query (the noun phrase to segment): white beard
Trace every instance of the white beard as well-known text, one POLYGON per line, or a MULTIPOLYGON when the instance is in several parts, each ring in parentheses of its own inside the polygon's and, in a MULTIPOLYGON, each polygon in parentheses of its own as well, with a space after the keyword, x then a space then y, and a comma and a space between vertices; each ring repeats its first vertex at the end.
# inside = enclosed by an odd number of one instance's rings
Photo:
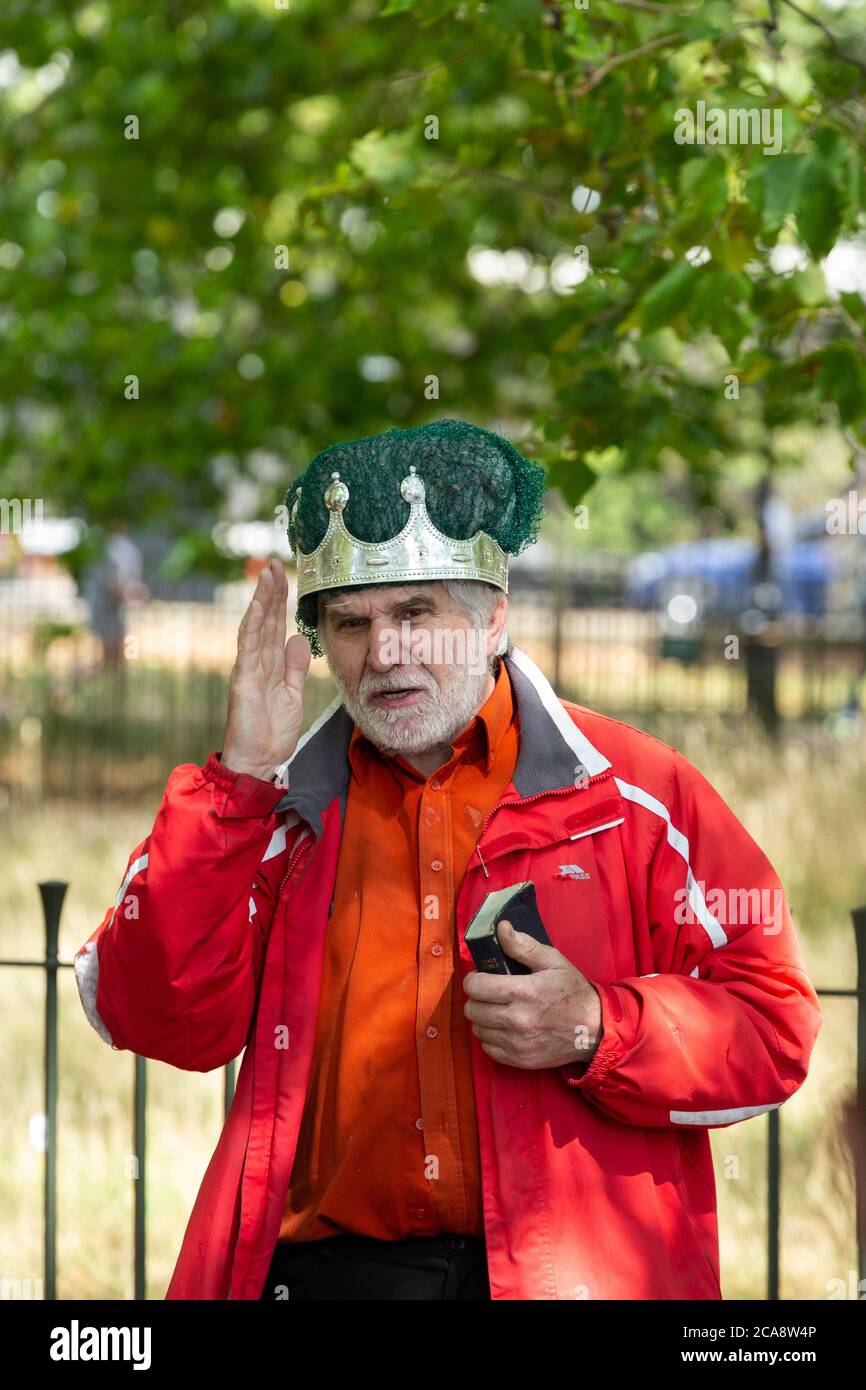
POLYGON ((394 667, 389 673, 373 674, 365 672, 355 693, 349 690, 341 674, 328 657, 328 665, 348 713, 361 732, 384 754, 421 754, 452 741, 467 727, 485 701, 489 672, 473 673, 460 664, 443 668, 447 673, 439 683, 426 667, 394 667), (405 684, 423 685, 430 692, 413 705, 389 709, 370 703, 369 695, 383 689, 396 689, 405 684))

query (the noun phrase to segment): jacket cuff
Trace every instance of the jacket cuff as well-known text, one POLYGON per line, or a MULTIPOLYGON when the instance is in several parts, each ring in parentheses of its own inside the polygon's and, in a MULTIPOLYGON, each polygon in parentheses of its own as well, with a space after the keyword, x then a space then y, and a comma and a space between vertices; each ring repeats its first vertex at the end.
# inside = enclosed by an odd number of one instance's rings
POLYGON ((605 1079, 608 1073, 620 1063, 626 1055, 629 1045, 622 1032, 623 1014, 617 995, 617 987, 612 985, 600 985, 592 982, 600 998, 602 1037, 588 1065, 584 1063, 570 1063, 562 1065, 557 1069, 564 1083, 575 1088, 592 1089, 605 1079))
POLYGON ((202 768, 202 773, 205 780, 213 784, 217 792, 219 814, 230 818, 253 817, 263 817, 270 814, 285 794, 285 787, 258 778, 250 774, 236 772, 222 765, 220 752, 212 752, 202 768))

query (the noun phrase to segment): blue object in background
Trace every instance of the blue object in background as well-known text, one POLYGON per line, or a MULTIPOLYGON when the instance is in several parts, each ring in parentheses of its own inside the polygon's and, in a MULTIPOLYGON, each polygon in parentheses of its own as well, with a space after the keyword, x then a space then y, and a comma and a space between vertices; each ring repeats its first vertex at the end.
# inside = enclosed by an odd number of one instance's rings
MULTIPOLYGON (((734 537, 713 537, 678 544, 663 550, 643 553, 629 562, 626 581, 628 599, 636 606, 647 609, 659 606, 661 590, 669 590, 670 580, 698 581, 708 595, 708 610, 717 613, 736 613, 751 605, 758 553, 756 542, 734 537)), ((841 572, 840 555, 825 541, 804 538, 773 554, 772 579, 779 586, 783 613, 820 616, 826 612, 828 591, 841 572)))

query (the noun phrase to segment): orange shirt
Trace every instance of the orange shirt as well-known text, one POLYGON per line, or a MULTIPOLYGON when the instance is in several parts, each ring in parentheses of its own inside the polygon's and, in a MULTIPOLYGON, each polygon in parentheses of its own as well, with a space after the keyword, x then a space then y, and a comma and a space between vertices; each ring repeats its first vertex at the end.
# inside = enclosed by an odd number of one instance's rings
POLYGON ((306 1241, 344 1232, 387 1239, 450 1233, 484 1235, 479 1155, 470 1048, 471 1025, 462 1011, 467 998, 457 973, 455 900, 486 818, 508 786, 516 765, 519 729, 510 680, 501 660, 493 692, 468 726, 453 742, 453 757, 427 778, 403 758, 383 756, 355 727, 349 745, 350 777, 344 829, 327 937, 311 1075, 279 1240, 306 1241))

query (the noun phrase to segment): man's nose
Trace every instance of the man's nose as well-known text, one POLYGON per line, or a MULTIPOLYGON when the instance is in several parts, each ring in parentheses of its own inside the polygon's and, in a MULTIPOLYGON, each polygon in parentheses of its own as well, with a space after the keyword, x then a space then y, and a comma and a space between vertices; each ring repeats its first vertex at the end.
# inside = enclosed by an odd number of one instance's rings
POLYGON ((380 674, 388 672, 393 666, 401 664, 400 645, 400 630, 389 618, 373 619, 368 629, 368 648, 367 661, 369 668, 380 674))

